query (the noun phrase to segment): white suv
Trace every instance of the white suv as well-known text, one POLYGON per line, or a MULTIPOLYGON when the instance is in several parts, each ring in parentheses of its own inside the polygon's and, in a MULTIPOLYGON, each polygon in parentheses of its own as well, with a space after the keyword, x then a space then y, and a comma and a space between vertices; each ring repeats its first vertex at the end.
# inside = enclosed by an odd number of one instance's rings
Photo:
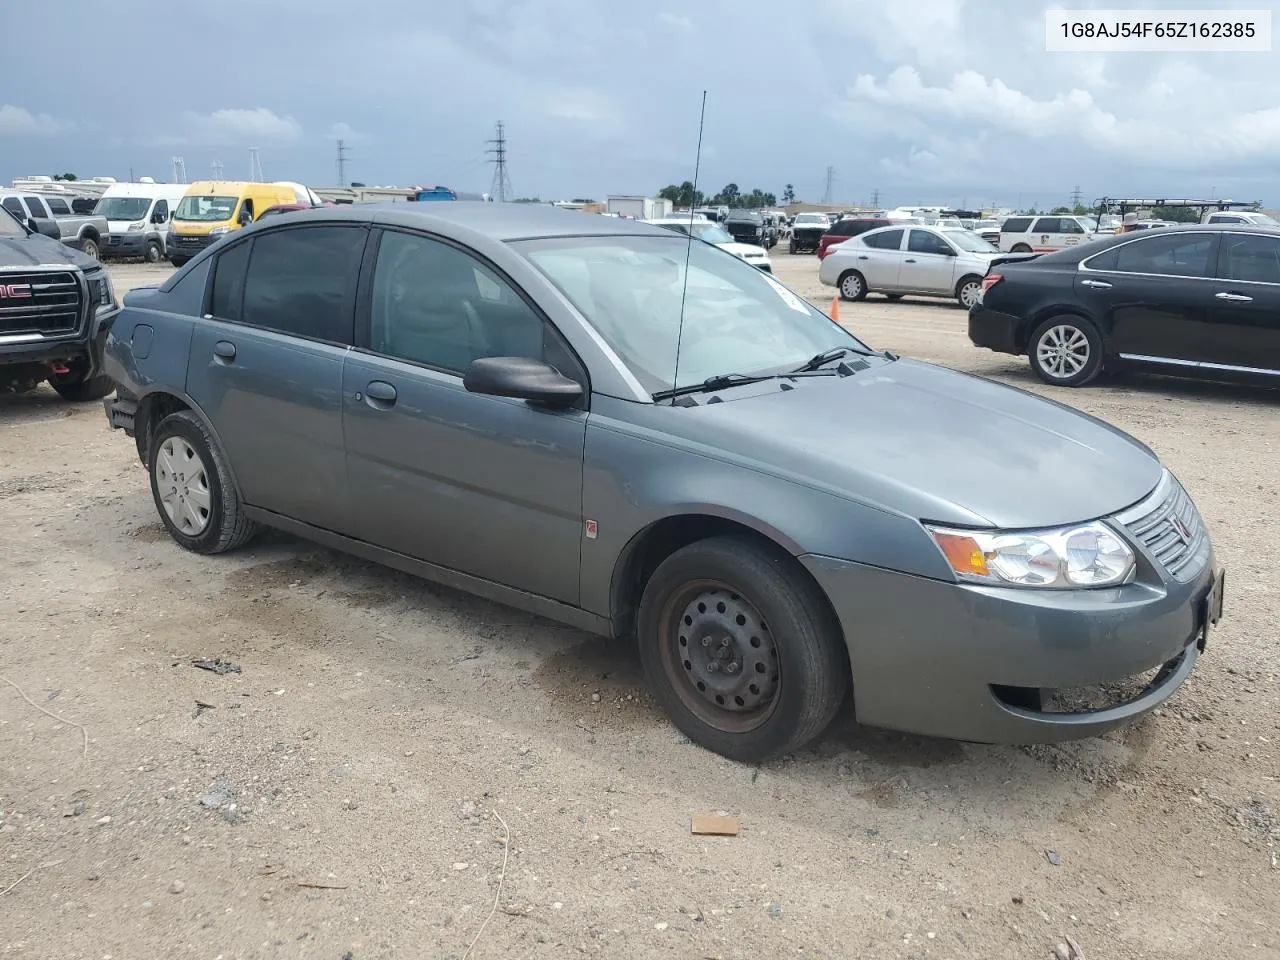
POLYGON ((1220 223, 1233 224, 1243 224, 1273 226, 1279 225, 1275 219, 1263 213, 1250 211, 1214 211, 1206 214, 1202 222, 1206 224, 1216 224, 1220 223))
POLYGON ((1000 226, 999 249, 1003 252, 1024 253, 1028 252, 1047 253, 1088 242, 1099 235, 1092 231, 1092 221, 1082 217, 1068 216, 1011 216, 1000 226))

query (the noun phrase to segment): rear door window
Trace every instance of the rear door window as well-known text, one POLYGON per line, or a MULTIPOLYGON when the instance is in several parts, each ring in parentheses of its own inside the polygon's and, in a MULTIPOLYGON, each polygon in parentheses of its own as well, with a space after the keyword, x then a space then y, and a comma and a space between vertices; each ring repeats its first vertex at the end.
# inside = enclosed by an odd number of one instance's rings
POLYGON ((1220 275, 1223 279, 1256 283, 1280 284, 1280 238, 1260 235, 1228 234, 1223 237, 1220 259, 1220 275))
POLYGON ((216 258, 210 308, 212 317, 238 323, 242 318, 244 282, 252 241, 238 243, 224 251, 216 258))
POLYGON ((1092 269, 1152 275, 1211 278, 1217 234, 1204 233, 1165 235, 1157 234, 1118 246, 1088 261, 1087 266, 1092 269))
POLYGON ((353 225, 319 225, 276 230, 255 236, 244 285, 242 322, 306 338, 348 345, 353 342, 355 290, 367 229, 353 225))
POLYGON ((867 233, 862 238, 862 243, 866 246, 883 250, 900 250, 904 232, 901 228, 875 233, 867 233))
POLYGON ((1060 218, 1054 217, 1042 217, 1037 220, 1032 232, 1035 233, 1057 233, 1062 232, 1060 218))
POLYGON ((1027 217, 1015 217, 1007 219, 1001 226, 1000 231, 1010 233, 1021 233, 1026 232, 1031 222, 1031 218, 1027 217))
POLYGON ((27 197, 23 199, 29 211, 29 215, 36 218, 45 219, 50 218, 50 214, 44 204, 42 199, 35 197, 27 197))

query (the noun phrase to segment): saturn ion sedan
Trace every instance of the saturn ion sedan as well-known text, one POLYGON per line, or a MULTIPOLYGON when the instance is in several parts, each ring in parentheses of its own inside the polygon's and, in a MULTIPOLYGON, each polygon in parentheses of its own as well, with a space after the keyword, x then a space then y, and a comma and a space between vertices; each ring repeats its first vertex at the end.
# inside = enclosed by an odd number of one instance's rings
POLYGON ((134 438, 160 519, 179 546, 208 555, 243 546, 265 525, 602 635, 635 638, 655 697, 689 738, 728 757, 752 762, 797 749, 820 735, 846 700, 861 723, 985 743, 1050 741, 1101 733, 1162 703, 1189 675, 1221 610, 1223 576, 1190 496, 1146 446, 1105 423, 1019 390, 870 348, 770 276, 717 247, 644 223, 534 206, 459 202, 313 209, 267 219, 204 251, 160 286, 127 293, 105 347, 116 396, 104 402, 110 423, 134 438))

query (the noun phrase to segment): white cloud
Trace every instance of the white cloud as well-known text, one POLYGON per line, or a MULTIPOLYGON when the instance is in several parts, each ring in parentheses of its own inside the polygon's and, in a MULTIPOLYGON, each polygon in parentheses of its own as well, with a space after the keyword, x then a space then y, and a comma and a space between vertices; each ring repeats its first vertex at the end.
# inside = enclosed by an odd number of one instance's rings
POLYGON ((694 28, 693 21, 687 16, 674 14, 669 12, 662 12, 659 17, 660 22, 669 26, 688 31, 694 28))
POLYGON ((302 127, 292 116, 280 116, 268 109, 262 107, 254 109, 223 109, 204 114, 188 111, 181 113, 179 132, 158 137, 159 145, 240 146, 292 143, 302 137, 302 127))
POLYGON ((51 136, 70 129, 71 125, 44 113, 33 113, 24 108, 7 104, 0 104, 0 136, 26 137, 51 136))
POLYGON ((365 139, 365 135, 357 131, 349 124, 345 122, 336 122, 330 128, 327 135, 327 139, 341 139, 349 143, 359 142, 365 139))

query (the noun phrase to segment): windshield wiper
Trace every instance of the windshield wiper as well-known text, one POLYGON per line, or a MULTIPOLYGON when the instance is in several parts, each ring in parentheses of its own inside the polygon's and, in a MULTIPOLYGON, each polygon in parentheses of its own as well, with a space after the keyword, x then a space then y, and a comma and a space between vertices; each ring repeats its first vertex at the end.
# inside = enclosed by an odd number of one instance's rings
POLYGON ((852 351, 850 347, 837 347, 818 353, 792 372, 799 373, 817 370, 829 362, 842 358, 852 351))
POLYGON ((711 392, 734 386, 752 384, 781 376, 780 374, 748 375, 733 373, 726 373, 707 378, 699 383, 655 392, 652 396, 654 402, 697 393, 711 392))

